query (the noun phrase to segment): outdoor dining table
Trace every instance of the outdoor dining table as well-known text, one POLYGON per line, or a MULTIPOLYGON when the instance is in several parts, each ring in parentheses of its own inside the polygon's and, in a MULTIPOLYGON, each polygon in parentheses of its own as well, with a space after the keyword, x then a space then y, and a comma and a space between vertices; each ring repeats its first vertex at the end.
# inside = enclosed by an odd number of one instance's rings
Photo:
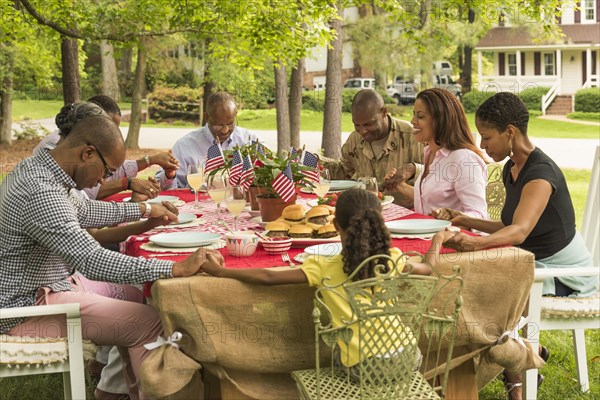
MULTIPOLYGON (((299 397, 290 375, 290 371, 315 368, 314 328, 312 314, 314 289, 305 284, 272 286, 262 286, 244 283, 231 279, 198 275, 193 277, 161 280, 152 283, 150 303, 160 312, 166 336, 178 331, 184 334, 179 348, 188 356, 202 364, 206 376, 217 377, 219 396, 224 399, 286 399, 299 397)), ((499 338, 516 327, 526 305, 534 274, 534 259, 532 254, 514 247, 504 247, 472 252, 456 252, 442 247, 438 271, 448 276, 457 265, 464 283, 462 294, 463 300, 446 395, 447 399, 475 399, 480 389, 498 374, 507 364, 526 357, 527 349, 520 344, 503 346, 502 351, 493 351, 499 338)), ((227 268, 260 268, 286 266, 280 256, 267 254, 260 246, 251 257, 233 257, 221 248, 227 268)), ((224 226, 215 223, 216 205, 201 194, 201 210, 195 210, 206 223, 196 228, 223 233, 224 226)), ((155 231, 131 237, 121 245, 121 251, 129 255, 150 257, 154 254, 141 247, 155 231)), ((430 247, 429 239, 392 239, 392 245, 404 251, 418 251, 423 253, 430 247)), ((385 220, 419 218, 429 218, 393 204, 383 212, 385 220)), ((161 195, 176 195, 187 203, 181 209, 192 211, 190 190, 163 191, 161 195)), ((239 220, 241 229, 263 229, 243 213, 239 220)), ((206 398, 214 398, 215 384, 205 386, 206 398)), ((186 255, 166 255, 160 259, 182 260, 186 255)), ((292 248, 289 253, 292 258, 302 252, 303 248, 292 248)), ((231 217, 226 210, 221 210, 221 219, 227 221, 231 217)), ((303 195, 298 202, 314 199, 312 195, 303 195)), ((108 200, 120 200, 125 196, 118 194, 108 200)))

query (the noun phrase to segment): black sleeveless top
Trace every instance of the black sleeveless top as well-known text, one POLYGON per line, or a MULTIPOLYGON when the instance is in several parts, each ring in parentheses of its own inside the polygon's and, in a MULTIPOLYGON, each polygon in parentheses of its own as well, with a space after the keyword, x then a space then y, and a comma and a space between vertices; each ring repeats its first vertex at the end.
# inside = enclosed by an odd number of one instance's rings
POLYGON ((534 253, 536 261, 553 255, 567 246, 572 240, 576 232, 574 209, 564 176, 557 164, 537 147, 529 156, 514 183, 510 170, 514 163, 511 159, 505 164, 503 171, 503 182, 506 189, 506 201, 500 218, 505 226, 512 224, 513 216, 519 202, 524 186, 532 180, 541 179, 545 180, 551 184, 553 191, 548 203, 539 220, 530 234, 519 247, 534 253))

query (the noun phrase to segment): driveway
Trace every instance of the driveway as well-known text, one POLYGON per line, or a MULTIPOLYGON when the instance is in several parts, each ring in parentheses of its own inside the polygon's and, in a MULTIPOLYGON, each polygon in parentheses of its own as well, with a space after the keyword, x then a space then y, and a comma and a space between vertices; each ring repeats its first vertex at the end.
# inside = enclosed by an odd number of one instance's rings
MULTIPOLYGON (((596 146, 600 145, 600 130, 598 139, 555 139, 533 138, 532 141, 554 160, 562 168, 592 169, 593 159, 596 146)), ((171 148, 176 141, 190 131, 190 128, 176 128, 150 127, 144 126, 140 133, 139 146, 145 148, 171 148)), ((306 149, 313 152, 319 152, 321 148, 321 132, 309 131, 301 131, 301 144, 306 145, 306 149)), ((273 149, 277 147, 276 131, 267 130, 254 131, 273 149)), ((37 121, 51 131, 57 130, 53 119, 46 119, 37 121)), ((347 138, 350 132, 343 132, 342 137, 342 144, 347 138)), ((127 127, 122 127, 123 137, 127 136, 127 127)), ((17 124, 13 124, 14 129, 20 128, 17 124)))

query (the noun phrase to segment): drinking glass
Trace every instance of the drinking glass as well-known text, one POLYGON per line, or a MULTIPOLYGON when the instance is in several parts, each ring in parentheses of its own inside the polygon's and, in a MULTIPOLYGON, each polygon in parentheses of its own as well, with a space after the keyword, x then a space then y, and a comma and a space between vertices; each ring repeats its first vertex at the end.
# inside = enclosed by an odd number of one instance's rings
POLYGON ((227 187, 227 178, 226 174, 218 172, 210 176, 210 173, 206 173, 205 180, 208 194, 212 200, 216 203, 217 207, 217 221, 220 221, 220 210, 221 202, 225 200, 227 187))
POLYGON ((197 164, 189 164, 187 167, 187 181, 189 185, 194 191, 195 195, 194 206, 195 209, 199 209, 201 208, 198 203, 198 194, 200 190, 204 180, 204 162, 200 162, 197 164))
POLYGON ((234 216, 234 231, 238 231, 238 218, 241 213, 244 209, 246 205, 244 190, 242 186, 235 185, 228 187, 226 191, 225 204, 228 209, 234 216))
POLYGON ((327 193, 331 187, 331 182, 328 168, 320 171, 319 182, 313 182, 314 187, 313 192, 320 198, 324 198, 327 193))
POLYGON ((376 195, 378 195, 378 190, 377 179, 374 177, 362 177, 360 178, 359 179, 359 184, 361 188, 371 192, 375 194, 376 195))

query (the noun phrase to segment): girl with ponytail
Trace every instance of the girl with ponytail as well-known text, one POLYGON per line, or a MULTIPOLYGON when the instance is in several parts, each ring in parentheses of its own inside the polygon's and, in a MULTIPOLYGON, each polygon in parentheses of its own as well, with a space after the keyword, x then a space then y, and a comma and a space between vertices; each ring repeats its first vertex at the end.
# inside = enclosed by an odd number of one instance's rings
MULTIPOLYGON (((396 260, 402 257, 402 252, 397 248, 391 248, 390 234, 381 215, 381 202, 374 194, 362 189, 351 189, 342 193, 337 200, 334 223, 341 237, 342 249, 341 254, 325 257, 324 255, 308 257, 300 268, 276 271, 269 269, 228 269, 220 265, 218 260, 209 255, 208 260, 202 267, 202 271, 214 276, 231 278, 250 283, 266 285, 306 283, 314 287, 322 287, 323 278, 330 277, 327 281, 328 286, 340 284, 348 279, 354 270, 368 257, 379 254, 385 254, 396 260)), ((435 265, 441 244, 454 234, 450 232, 440 232, 434 236, 432 245, 426 255, 424 263, 413 263, 412 274, 431 275, 431 266, 435 265)), ((334 322, 352 316, 350 306, 346 300, 338 296, 331 296, 323 299, 331 311, 334 322)), ((357 347, 340 346, 342 363, 348 368, 359 363, 357 347)), ((352 278, 356 281, 374 277, 374 268, 377 263, 373 261, 368 268, 364 268, 352 278)), ((404 261, 399 261, 397 265, 402 265, 404 261)))

